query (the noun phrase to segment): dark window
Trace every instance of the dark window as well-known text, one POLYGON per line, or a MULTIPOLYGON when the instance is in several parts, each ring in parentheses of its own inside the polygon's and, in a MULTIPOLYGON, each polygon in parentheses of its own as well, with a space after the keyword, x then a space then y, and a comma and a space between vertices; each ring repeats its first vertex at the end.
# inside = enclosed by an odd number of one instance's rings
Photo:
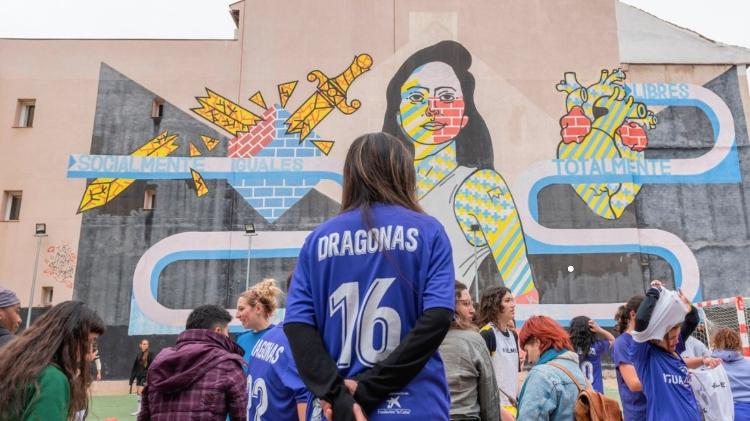
POLYGON ((13 192, 5 192, 5 220, 13 221, 17 221, 20 217, 20 213, 22 197, 22 193, 17 191, 13 192))

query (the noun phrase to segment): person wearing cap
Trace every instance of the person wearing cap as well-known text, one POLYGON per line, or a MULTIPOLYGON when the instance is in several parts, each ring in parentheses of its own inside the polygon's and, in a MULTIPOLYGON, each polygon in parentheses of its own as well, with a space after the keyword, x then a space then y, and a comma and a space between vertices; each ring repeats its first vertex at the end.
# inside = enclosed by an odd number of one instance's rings
POLYGON ((20 315, 20 301, 15 293, 8 289, 0 288, 0 347, 4 346, 7 343, 13 338, 15 333, 22 322, 20 315))

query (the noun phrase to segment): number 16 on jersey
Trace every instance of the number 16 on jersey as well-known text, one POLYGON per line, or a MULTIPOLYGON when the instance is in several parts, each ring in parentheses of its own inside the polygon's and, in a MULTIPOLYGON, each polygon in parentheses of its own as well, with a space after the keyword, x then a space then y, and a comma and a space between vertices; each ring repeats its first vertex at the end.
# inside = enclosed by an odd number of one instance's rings
POLYGON ((341 313, 341 353, 337 362, 338 368, 346 368, 351 367, 352 349, 356 351, 356 356, 363 365, 371 367, 377 362, 385 358, 400 343, 401 319, 397 311, 391 307, 380 306, 381 301, 388 290, 394 282, 396 278, 377 278, 370 284, 360 307, 359 282, 350 282, 341 284, 329 297, 329 315, 332 319, 337 313, 341 313))

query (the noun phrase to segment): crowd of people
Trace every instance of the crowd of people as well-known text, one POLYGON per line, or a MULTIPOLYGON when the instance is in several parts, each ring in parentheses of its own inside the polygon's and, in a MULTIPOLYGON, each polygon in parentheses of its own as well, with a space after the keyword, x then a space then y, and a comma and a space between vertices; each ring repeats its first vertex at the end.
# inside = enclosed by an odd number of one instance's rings
MULTIPOLYGON (((342 212, 314 229, 303 244, 294 270, 287 280, 286 312, 281 323, 272 323, 283 292, 272 279, 260 282, 238 297, 236 316, 247 331, 232 339, 228 328, 233 315, 217 305, 202 305, 191 312, 174 345, 154 354, 145 338, 133 363, 130 379, 140 397, 138 420, 388 420, 401 418, 431 420, 572 420, 581 414, 580 394, 596 397, 604 391, 601 358, 612 351, 624 420, 701 420, 706 414, 691 390, 689 369, 723 367, 729 377, 736 420, 750 420, 750 363, 742 356, 738 332, 724 328, 712 336, 713 355, 680 356, 699 322, 696 309, 679 291, 669 291, 660 281, 653 281, 645 295, 631 297, 615 314, 617 338, 584 315, 572 315, 568 330, 544 314, 530 317, 517 329, 514 294, 503 285, 485 288, 476 307, 466 285, 456 280, 450 242, 441 222, 423 212, 418 200, 412 154, 402 141, 382 132, 357 137, 344 160, 342 212), (523 377, 524 364, 533 366, 523 377)), ((20 300, 9 290, 0 290, 0 401, 0 420, 56 420, 84 418, 88 409, 87 390, 91 384, 96 338, 106 330, 102 319, 83 302, 69 301, 53 306, 18 336, 20 300)))

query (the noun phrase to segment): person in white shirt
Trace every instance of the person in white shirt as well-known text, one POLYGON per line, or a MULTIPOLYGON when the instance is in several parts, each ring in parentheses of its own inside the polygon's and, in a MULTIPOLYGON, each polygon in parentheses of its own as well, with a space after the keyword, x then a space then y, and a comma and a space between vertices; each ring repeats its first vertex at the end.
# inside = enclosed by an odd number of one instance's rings
POLYGON ((697 358, 709 357, 711 356, 711 352, 705 344, 701 341, 697 339, 694 336, 690 336, 686 341, 685 346, 685 350, 680 354, 683 359, 699 357, 697 358))
POLYGON ((480 299, 478 325, 481 326, 480 333, 485 341, 491 354, 494 371, 500 394, 502 408, 515 416, 516 414, 520 360, 517 334, 514 328, 515 304, 513 295, 508 288, 501 286, 493 286, 484 290, 480 299))

